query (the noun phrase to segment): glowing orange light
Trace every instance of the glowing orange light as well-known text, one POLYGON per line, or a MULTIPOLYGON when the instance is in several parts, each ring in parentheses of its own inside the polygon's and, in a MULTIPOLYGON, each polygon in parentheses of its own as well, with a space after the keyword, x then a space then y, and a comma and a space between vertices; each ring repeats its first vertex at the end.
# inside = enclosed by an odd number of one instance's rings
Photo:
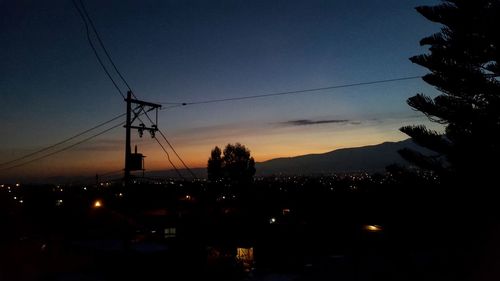
POLYGON ((102 207, 102 202, 100 200, 96 200, 93 205, 95 207, 93 208, 98 208, 102 207))
POLYGON ((383 228, 379 225, 366 225, 365 228, 367 231, 372 232, 380 232, 382 229, 383 228))

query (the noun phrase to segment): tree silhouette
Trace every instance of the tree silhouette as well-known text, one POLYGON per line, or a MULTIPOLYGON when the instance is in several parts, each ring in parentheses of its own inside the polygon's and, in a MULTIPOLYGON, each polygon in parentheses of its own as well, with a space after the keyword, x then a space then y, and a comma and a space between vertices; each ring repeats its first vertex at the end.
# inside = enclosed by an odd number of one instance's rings
POLYGON ((228 144, 224 149, 222 158, 221 155, 221 150, 217 146, 212 150, 211 155, 208 161, 207 171, 209 180, 214 181, 221 179, 227 180, 236 183, 247 183, 251 181, 256 171, 255 168, 255 161, 250 155, 250 151, 243 145, 238 143, 234 144, 228 144))
POLYGON ((221 149, 217 146, 211 151, 211 155, 208 161, 207 170, 208 175, 208 179, 211 181, 215 181, 221 179, 222 179, 223 174, 222 167, 222 160, 221 153, 222 153, 221 149))
POLYGON ((407 103, 414 109, 423 113, 432 121, 446 126, 444 133, 439 133, 420 125, 402 127, 400 130, 408 135, 418 144, 438 153, 432 156, 425 156, 415 151, 407 149, 399 151, 404 158, 422 168, 434 171, 448 178, 462 178, 467 175, 471 178, 484 177, 498 170, 500 135, 500 85, 499 80, 500 70, 499 61, 500 33, 497 28, 500 24, 500 0, 446 0, 441 4, 434 6, 422 6, 415 9, 429 20, 443 25, 440 32, 422 39, 419 44, 429 46, 430 53, 409 58, 412 62, 429 69, 431 73, 424 76, 423 80, 440 91, 439 95, 434 98, 422 94, 418 94, 408 99, 407 103))

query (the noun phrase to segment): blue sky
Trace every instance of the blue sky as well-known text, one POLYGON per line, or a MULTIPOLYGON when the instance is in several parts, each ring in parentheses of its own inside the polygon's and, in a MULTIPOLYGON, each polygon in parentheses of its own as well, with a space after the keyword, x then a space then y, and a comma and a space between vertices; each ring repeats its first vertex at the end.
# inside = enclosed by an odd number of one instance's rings
MULTIPOLYGON (((426 70, 411 63, 407 58, 427 51, 417 44, 422 37, 439 31, 439 26, 428 22, 413 9, 419 5, 433 5, 438 1, 339 1, 85 1, 88 10, 114 60, 139 98, 154 102, 187 102, 321 87, 426 74, 426 70)), ((0 117, 4 134, 0 141, 0 159, 12 159, 63 139, 122 113, 125 105, 100 67, 86 40, 84 26, 71 1, 12 1, 0 1, 0 33, 2 66, 0 70, 0 117)), ((191 166, 204 166, 213 146, 238 141, 248 146, 258 161, 275 157, 324 152, 343 147, 358 146, 406 138, 397 129, 403 125, 426 122, 422 116, 408 107, 404 100, 419 92, 433 95, 435 91, 419 79, 392 83, 332 90, 319 93, 180 107, 161 111, 160 125, 180 153, 191 166), (308 120, 307 125, 291 121, 308 120), (345 120, 349 122, 323 122, 331 120, 345 120)), ((14 175, 92 174, 121 167, 123 160, 123 129, 119 129, 72 150, 9 172, 14 175)), ((159 148, 150 138, 133 138, 147 157, 147 165, 153 169, 170 168, 159 148)))

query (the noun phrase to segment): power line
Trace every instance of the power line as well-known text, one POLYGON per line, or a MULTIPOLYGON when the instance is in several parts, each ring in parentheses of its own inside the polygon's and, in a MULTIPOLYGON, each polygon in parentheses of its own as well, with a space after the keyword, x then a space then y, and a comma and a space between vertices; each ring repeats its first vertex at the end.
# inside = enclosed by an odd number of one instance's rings
MULTIPOLYGON (((160 129, 158 127, 158 130, 164 139, 176 156, 185 168, 192 176, 195 180, 197 177, 187 165, 176 151, 173 146, 168 140, 160 129)), ((156 137, 153 137, 161 147, 166 154, 169 162, 177 173, 182 179, 185 179, 181 174, 178 169, 173 163, 168 152, 161 143, 156 137)), ((151 123, 153 123, 152 119, 150 117, 145 110, 144 113, 151 123)), ((140 122, 144 123, 138 116, 137 118, 140 122)))
MULTIPOLYGON (((171 144, 166 138, 160 129, 158 129, 158 130, 164 139, 177 157, 183 165, 194 178, 196 179, 197 177, 185 163, 178 153, 175 150, 171 144)), ((177 168, 172 161, 168 152, 158 139, 154 136, 153 137, 156 141, 161 147, 165 153, 169 162, 172 166, 178 175, 183 179, 185 179, 177 168)), ((154 124, 154 123, 146 111, 143 110, 143 112, 151 123, 154 124)), ((141 118, 138 115, 137 118, 141 123, 144 123, 141 118)))
MULTIPOLYGON (((158 130, 161 135, 166 142, 182 164, 188 171, 193 177, 193 178, 197 179, 197 177, 187 165, 176 151, 173 146, 168 140, 162 131, 158 128, 158 130)), ((149 115, 144 110, 146 116, 151 123, 153 123, 153 122, 149 115)))
MULTIPOLYGON (((411 80, 421 78, 421 76, 411 76, 407 77, 402 77, 390 79, 372 81, 338 85, 316 88, 306 89, 291 91, 274 93, 255 95, 240 97, 235 97, 229 98, 208 100, 204 101, 192 102, 180 103, 166 102, 160 104, 166 104, 171 105, 164 109, 199 104, 204 104, 222 102, 242 100, 268 97, 277 96, 298 94, 334 89, 353 87, 358 86, 378 84, 401 81, 407 80, 411 80)), ((165 136, 160 129, 159 132, 183 165, 194 178, 197 178, 195 174, 192 171, 185 163, 165 136)), ((151 122, 152 122, 148 115, 146 115, 151 122)))
MULTIPOLYGON (((168 140, 163 133, 159 128, 157 128, 164 140, 165 140, 176 156, 180 161, 183 165, 193 177, 193 178, 197 179, 196 175, 192 172, 190 168, 188 167, 180 156, 176 151, 173 146, 168 140)), ((171 160, 170 157, 169 153, 167 151, 156 137, 154 137, 155 139, 165 152, 170 163, 174 168, 179 175, 181 177, 184 179, 180 173, 171 160)), ((154 124, 153 120, 152 120, 147 111, 143 110, 142 109, 142 114, 144 114, 151 123, 154 124)), ((144 123, 141 118, 138 115, 137 118, 141 123, 144 123)))
MULTIPOLYGON (((125 96, 107 69, 100 57, 94 45, 90 36, 90 32, 88 24, 86 19, 82 11, 78 6, 78 5, 75 0, 73 0, 73 3, 83 21, 85 25, 87 38, 90 45, 98 61, 108 77, 111 81, 116 89, 122 97, 123 98, 125 99, 125 96)), ((82 3, 81 0, 80 3, 82 3)))
POLYGON ((313 88, 282 92, 263 94, 252 95, 240 97, 235 97, 216 99, 206 100, 202 101, 186 102, 161 102, 160 104, 172 105, 166 108, 171 108, 191 105, 204 104, 233 101, 261 98, 277 96, 291 95, 300 94, 311 92, 315 92, 334 89, 345 88, 360 86, 378 84, 394 82, 407 80, 411 80, 420 78, 423 76, 409 76, 405 77, 401 77, 391 79, 379 80, 347 84, 329 86, 325 87, 313 88))
MULTIPOLYGON (((182 107, 184 105, 182 104, 177 104, 169 106, 165 107, 163 107, 159 110, 165 110, 178 107, 182 107)), ((159 103, 162 104, 170 104, 168 103, 159 103)))
MULTIPOLYGON (((86 33, 88 41, 96 57, 106 74, 122 97, 125 98, 125 97, 121 90, 107 69, 99 55, 92 41, 90 34, 89 26, 87 22, 87 18, 94 32, 99 42, 107 57, 113 66, 115 70, 130 91, 131 89, 129 85, 121 74, 111 58, 100 37, 82 1, 78 0, 83 8, 81 10, 75 0, 73 0, 73 3, 85 25, 86 33)), ((120 115, 84 131, 64 140, 44 148, 12 160, 6 162, 0 163, 0 167, 8 165, 25 159, 48 150, 65 143, 116 120, 127 114, 122 114, 120 115)), ((23 166, 31 163, 51 156, 67 150, 101 135, 115 128, 124 124, 123 122, 112 127, 93 135, 78 142, 63 148, 19 164, 7 167, 0 168, 0 171, 8 170, 23 166)), ((163 136, 174 152, 188 170, 192 173, 182 160, 173 147, 164 136, 163 136)), ((168 153, 158 140, 155 138, 162 148, 167 154, 169 161, 178 173, 182 177, 175 166, 170 159, 168 153)), ((137 115, 140 121, 139 115, 145 114, 151 120, 146 111, 142 112, 137 115)))
POLYGON ((92 28, 100 45, 104 51, 108 59, 112 65, 114 69, 121 79, 125 84, 127 86, 128 90, 132 91, 131 87, 129 85, 116 66, 105 46, 102 41, 98 31, 97 30, 89 14, 83 1, 79 0, 80 3, 82 7, 82 9, 92 28))
MULTIPOLYGON (((158 139, 153 134, 153 137, 160 146, 166 155, 169 162, 180 178, 185 179, 180 172, 173 162, 170 157, 170 155, 168 152, 158 139)), ((184 162, 174 149, 173 147, 163 135, 163 133, 159 130, 162 135, 171 148, 187 170, 191 173, 193 172, 189 169, 189 168, 184 162)), ((135 117, 142 123, 144 123, 140 117, 140 115, 146 115, 146 116, 151 123, 154 124, 154 123, 148 114, 148 112, 144 110, 141 110, 143 111, 138 114, 134 112, 136 115, 135 117)))
POLYGON ((156 137, 153 137, 161 147, 167 156, 167 158, 169 162, 172 166, 176 172, 179 176, 180 178, 185 179, 182 175, 178 169, 171 160, 170 156, 168 152, 161 143, 156 137))
MULTIPOLYGON (((81 8, 77 6, 76 0, 73 0, 73 3, 78 11, 81 17, 84 22, 86 28, 87 38, 93 50, 95 55, 108 77, 112 82, 115 87, 123 98, 125 99, 125 96, 112 77, 104 64, 101 59, 90 37, 89 23, 98 41, 98 42, 115 71, 131 93, 137 99, 136 95, 135 95, 130 86, 117 67, 106 48, 89 14, 83 1, 82 0, 78 0, 80 4, 81 8)), ((160 132, 162 136, 174 153, 183 165, 195 179, 197 177, 191 170, 185 163, 178 153, 175 150, 173 146, 167 139, 161 131, 160 132)), ((155 138, 164 151, 167 155, 168 160, 179 174, 182 177, 173 163, 170 158, 167 151, 159 141, 159 140, 155 138)), ((153 122, 146 111, 143 112, 152 124, 153 122)), ((136 117, 142 122, 138 115, 136 117)), ((134 112, 136 115, 138 114, 134 112)))
MULTIPOLYGON (((412 76, 410 77, 403 77, 392 79, 381 80, 349 84, 324 87, 299 90, 274 93, 254 95, 241 97, 236 97, 190 102, 177 103, 169 102, 161 103, 171 105, 163 109, 173 108, 190 105, 234 101, 277 96, 298 94, 350 87, 377 84, 393 82, 421 78, 421 76, 412 76)), ((81 8, 77 5, 76 0, 72 0, 84 22, 87 34, 87 38, 93 50, 96 57, 109 78, 122 97, 126 98, 114 80, 101 59, 91 39, 90 34, 89 23, 97 39, 107 58, 113 67, 116 73, 131 92, 134 97, 137 98, 130 86, 117 67, 106 48, 82 0, 78 0, 80 4, 81 8)), ((163 138, 183 165, 191 174, 195 179, 196 176, 183 160, 165 136, 161 130, 159 131, 163 138)), ((180 176, 182 177, 170 158, 168 153, 159 140, 156 137, 155 139, 167 155, 169 161, 180 176)), ((147 112, 144 113, 151 123, 152 121, 147 112)), ((137 115, 136 117, 142 122, 142 121, 137 115)))
MULTIPOLYGON (((195 179, 197 179, 197 177, 187 165, 176 151, 173 146, 168 140, 162 131, 158 128, 158 130, 161 135, 166 142, 179 160, 186 169, 192 176, 195 179)), ((153 122, 149 115, 144 111, 145 114, 151 123, 153 123, 153 122)), ((165 153, 166 152, 169 159, 170 162, 170 158, 167 151, 164 149, 165 153)), ((156 141, 161 145, 158 140, 156 141)))
POLYGON ((43 152, 60 145, 70 141, 76 138, 94 130, 114 121, 124 116, 125 116, 125 114, 121 114, 111 119, 101 123, 91 128, 79 133, 61 141, 54 144, 41 149, 23 156, 6 162, 0 163, 0 167, 3 166, 28 158, 32 156, 43 152))
POLYGON ((81 144, 94 138, 110 131, 116 128, 125 124, 125 122, 120 123, 100 132, 82 140, 78 142, 60 149, 50 153, 30 160, 13 166, 2 168, 1 167, 0 171, 8 170, 23 166, 31 163, 51 156, 62 152, 81 144))
POLYGON ((161 130, 159 130, 160 133, 163 138, 167 143, 177 157, 190 174, 192 175, 194 179, 197 179, 197 177, 191 169, 187 166, 183 160, 176 151, 171 143, 170 143, 161 130))

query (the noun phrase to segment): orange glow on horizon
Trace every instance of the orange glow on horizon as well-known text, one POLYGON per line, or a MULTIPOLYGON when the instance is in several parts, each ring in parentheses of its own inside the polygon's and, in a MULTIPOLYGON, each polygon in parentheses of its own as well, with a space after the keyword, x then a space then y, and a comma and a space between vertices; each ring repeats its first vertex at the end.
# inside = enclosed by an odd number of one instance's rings
MULTIPOLYGON (((280 157, 291 157, 308 154, 326 153, 337 149, 379 144, 388 141, 398 141, 406 139, 406 135, 398 131, 399 126, 405 125, 398 120, 398 122, 384 124, 380 126, 354 126, 348 127, 312 126, 305 128, 272 128, 249 129, 238 135, 231 134, 229 129, 220 131, 205 133, 190 132, 181 134, 175 139, 171 140, 177 151, 190 168, 205 168, 212 149, 217 145, 223 149, 226 144, 239 142, 246 146, 257 163, 280 157)), ((7 177, 14 178, 18 181, 25 182, 32 178, 52 178, 64 177, 69 181, 74 177, 92 178, 96 175, 117 171, 112 175, 117 178, 121 176, 120 172, 124 164, 123 146, 114 146, 109 150, 95 150, 89 149, 71 150, 11 171, 7 174, 0 174, 0 181, 7 177)), ((171 170, 172 168, 166 156, 160 147, 150 139, 145 138, 141 139, 134 139, 132 143, 138 146, 138 152, 145 155, 145 171, 158 171, 171 170)), ((181 162, 170 154, 171 159, 178 168, 184 168, 181 162)))
MULTIPOLYGON (((119 177, 124 164, 123 154, 120 150, 119 152, 97 153, 87 153, 87 155, 83 155, 77 152, 68 157, 68 155, 63 155, 66 157, 54 157, 54 159, 47 159, 29 168, 29 176, 23 170, 15 170, 9 176, 17 177, 22 180, 30 176, 33 177, 92 177, 113 171, 117 171, 115 175, 119 177)), ((295 139, 284 145, 285 141, 278 138, 272 141, 268 139, 264 142, 250 139, 248 140, 243 139, 239 142, 245 145, 250 151, 256 162, 263 162, 271 159, 283 157, 291 157, 309 154, 325 153, 337 149, 362 146, 376 144, 386 141, 397 141, 402 139, 395 138, 387 140, 383 140, 378 138, 368 139, 350 139, 344 138, 344 143, 339 140, 335 142, 327 140, 314 140, 304 136, 304 139, 295 139), (306 143, 314 143, 314 146, 308 145, 306 143)), ((180 145, 176 146, 176 148, 186 164, 191 168, 206 168, 207 162, 211 151, 216 145, 222 148, 228 143, 234 143, 238 141, 228 141, 221 144, 207 144, 194 146, 180 145)), ((145 160, 145 167, 146 171, 154 171, 171 170, 172 168, 163 151, 155 146, 144 147, 139 151, 148 157, 145 160)), ((182 169, 183 165, 171 155, 171 159, 177 167, 182 169)))

